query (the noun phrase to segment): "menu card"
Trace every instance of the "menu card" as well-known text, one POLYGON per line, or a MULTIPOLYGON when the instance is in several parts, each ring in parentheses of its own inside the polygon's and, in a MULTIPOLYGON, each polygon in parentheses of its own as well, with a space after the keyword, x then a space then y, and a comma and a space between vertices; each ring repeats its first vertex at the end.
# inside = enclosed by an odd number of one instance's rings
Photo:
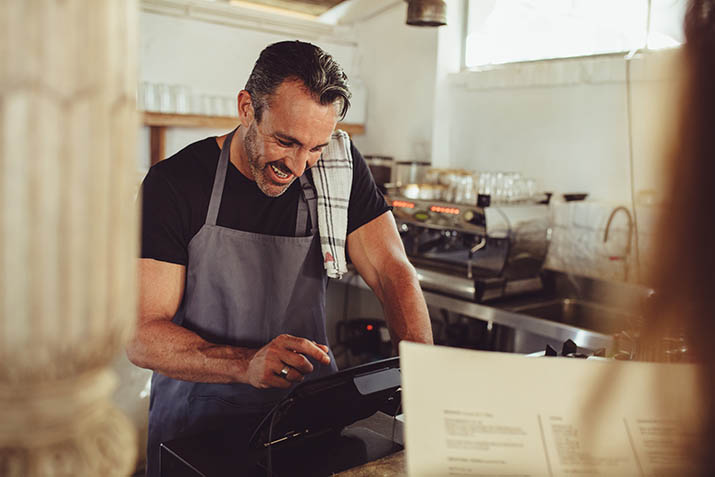
POLYGON ((665 364, 561 358, 530 358, 521 355, 467 350, 402 342, 400 348, 407 465, 410 476, 500 476, 516 477, 539 476, 684 476, 695 473, 693 465, 698 433, 697 366, 682 364, 665 364))

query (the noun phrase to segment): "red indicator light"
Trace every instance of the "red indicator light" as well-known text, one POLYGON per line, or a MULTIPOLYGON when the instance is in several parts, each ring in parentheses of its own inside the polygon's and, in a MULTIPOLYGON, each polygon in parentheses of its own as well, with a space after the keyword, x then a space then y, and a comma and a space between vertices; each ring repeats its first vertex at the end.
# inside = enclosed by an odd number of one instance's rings
POLYGON ((430 206, 430 211, 439 213, 443 213, 455 215, 459 215, 461 211, 457 208, 446 207, 438 206, 430 206))
POLYGON ((373 330, 373 325, 369 324, 366 327, 367 330, 369 331, 373 330))
POLYGON ((410 202, 404 201, 396 200, 392 202, 393 207, 408 208, 412 209, 413 207, 414 209, 415 204, 410 202))

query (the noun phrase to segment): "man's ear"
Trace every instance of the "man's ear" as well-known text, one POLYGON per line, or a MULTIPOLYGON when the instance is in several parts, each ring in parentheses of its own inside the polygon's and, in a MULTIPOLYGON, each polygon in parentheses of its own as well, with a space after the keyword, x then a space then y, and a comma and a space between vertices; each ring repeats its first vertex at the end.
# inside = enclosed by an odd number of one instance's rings
POLYGON ((238 113, 241 124, 243 127, 248 128, 253 121, 255 115, 255 111, 253 107, 252 98, 249 92, 245 90, 241 90, 238 94, 237 101, 238 113))

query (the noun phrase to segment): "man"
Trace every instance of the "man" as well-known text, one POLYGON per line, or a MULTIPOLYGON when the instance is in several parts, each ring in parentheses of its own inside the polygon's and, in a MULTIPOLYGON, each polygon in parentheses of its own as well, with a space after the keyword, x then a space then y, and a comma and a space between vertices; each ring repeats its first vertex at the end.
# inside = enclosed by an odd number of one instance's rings
MULTIPOLYGON (((197 142, 150 169, 143 186, 143 221, 139 319, 136 335, 126 351, 134 364, 154 370, 150 409, 147 475, 158 475, 159 442, 226 424, 249 429, 256 425, 260 418, 293 384, 337 370, 326 339, 324 297, 327 282, 316 216, 315 179, 310 170, 336 138, 332 132, 350 104, 345 74, 332 57, 313 45, 300 42, 282 42, 267 47, 259 57, 244 90, 238 94, 239 128, 228 135, 197 142)), ((413 267, 408 263, 389 208, 377 189, 359 152, 352 145, 352 183, 347 211, 347 251, 356 269, 381 300, 394 345, 403 339, 432 343, 432 335, 426 308, 413 267)))

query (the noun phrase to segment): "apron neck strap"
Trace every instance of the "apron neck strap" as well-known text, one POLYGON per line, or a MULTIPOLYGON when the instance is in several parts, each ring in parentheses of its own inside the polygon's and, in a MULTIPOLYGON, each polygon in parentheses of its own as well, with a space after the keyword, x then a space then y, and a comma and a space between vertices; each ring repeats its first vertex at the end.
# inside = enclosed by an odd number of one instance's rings
POLYGON ((216 225, 219 209, 224 188, 230 153, 230 148, 233 136, 238 129, 238 127, 227 135, 222 147, 217 167, 206 219, 206 224, 211 225, 216 225))
MULTIPOLYGON (((230 148, 233 136, 238 129, 238 127, 227 135, 222 147, 217 167, 210 199, 209 206, 205 223, 209 225, 216 225, 221 201, 223 193, 228 166, 230 153, 230 148)), ((299 201, 296 222, 296 231, 295 236, 304 236, 307 225, 307 219, 309 214, 311 222, 311 235, 313 235, 318 231, 317 210, 317 199, 315 190, 307 177, 308 171, 299 178, 302 192, 301 198, 299 201)))
POLYGON ((299 201, 296 222, 296 231, 295 236, 303 236, 306 231, 308 214, 310 215, 311 225, 311 235, 313 235, 318 231, 317 210, 317 197, 313 186, 307 176, 310 172, 306 170, 304 174, 299 179, 302 193, 299 201))

